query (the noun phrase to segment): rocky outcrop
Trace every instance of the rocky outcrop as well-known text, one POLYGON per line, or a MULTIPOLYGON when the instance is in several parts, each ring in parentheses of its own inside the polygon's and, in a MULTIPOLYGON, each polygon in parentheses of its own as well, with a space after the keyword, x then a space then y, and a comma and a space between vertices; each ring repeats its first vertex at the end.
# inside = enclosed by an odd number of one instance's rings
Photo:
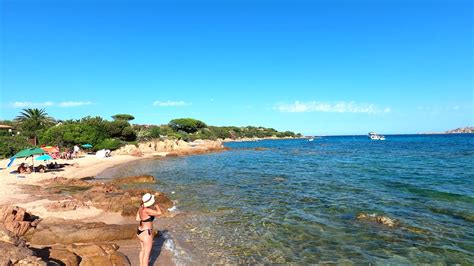
POLYGON ((130 262, 126 256, 121 253, 117 251, 119 249, 118 245, 105 243, 97 243, 93 244, 74 244, 65 246, 65 249, 81 257, 81 266, 95 265, 114 266, 130 265, 130 262))
POLYGON ((474 133, 474 127, 461 127, 463 128, 459 128, 451 130, 444 132, 447 134, 451 134, 468 133, 474 133))
POLYGON ((56 265, 79 266, 93 265, 118 266, 130 265, 130 262, 124 254, 118 251, 119 246, 115 244, 105 243, 94 243, 92 244, 80 244, 58 245, 37 249, 37 251, 43 260, 50 262, 48 265, 56 265), (55 262, 56 264, 50 263, 55 262))
POLYGON ((0 225, 0 266, 7 265, 47 265, 40 258, 36 257, 33 251, 28 248, 24 239, 16 235, 12 232, 3 227, 3 225, 0 225))
POLYGON ((76 199, 69 199, 67 200, 61 200, 50 203, 46 206, 46 210, 53 212, 64 211, 68 211, 75 210, 79 208, 89 208, 90 204, 76 199))
POLYGON ((0 266, 13 265, 29 265, 46 266, 46 263, 41 260, 41 258, 34 256, 34 252, 28 248, 24 246, 19 246, 9 243, 0 241, 0 266))
POLYGON ((136 225, 110 225, 103 223, 87 223, 55 218, 39 219, 22 208, 9 206, 0 206, 0 266, 7 265, 30 265, 35 266, 58 265, 130 265, 128 258, 118 251, 119 247, 114 244, 101 242, 130 239, 135 237, 136 225), (34 248, 30 245, 39 245, 43 248, 34 248))
POLYGON ((148 154, 167 153, 171 153, 171 156, 197 154, 216 151, 220 151, 225 149, 221 141, 201 140, 197 140, 193 142, 186 142, 182 140, 173 140, 169 139, 167 140, 151 141, 140 143, 137 146, 133 145, 127 145, 119 149, 112 152, 112 155, 117 154, 124 154, 133 155, 148 154))
POLYGON ((126 177, 113 180, 109 183, 89 182, 83 180, 62 178, 54 178, 42 181, 42 187, 24 188, 30 190, 29 194, 34 192, 37 197, 41 197, 49 199, 54 201, 45 206, 48 211, 63 211, 74 210, 78 208, 88 208, 92 206, 101 209, 105 211, 118 212, 125 216, 134 216, 140 205, 142 195, 146 193, 151 193, 155 195, 155 201, 160 207, 165 217, 169 217, 173 216, 167 209, 172 207, 173 203, 165 194, 147 189, 123 189, 117 185, 156 183, 156 179, 152 176, 143 175, 145 176, 138 176, 126 177), (50 192, 57 193, 53 195, 50 192))
POLYGON ((50 179, 48 179, 38 182, 41 184, 47 186, 59 186, 63 185, 72 186, 84 187, 88 187, 92 186, 92 184, 82 179, 69 178, 58 176, 55 177, 50 179))
POLYGON ((25 209, 20 207, 14 206, 0 206, 0 222, 4 228, 11 232, 16 236, 21 236, 25 234, 31 227, 35 227, 39 221, 38 217, 33 216, 29 213, 27 213, 25 209))
POLYGON ((166 217, 167 209, 173 207, 173 203, 165 194, 158 192, 154 192, 148 189, 142 189, 118 190, 105 193, 103 192, 92 189, 90 190, 73 196, 83 202, 91 202, 92 206, 106 211, 119 212, 124 216, 134 216, 141 203, 141 198, 143 194, 148 193, 154 194, 156 204, 160 205, 162 211, 164 211, 166 217))
POLYGON ((0 227, 0 242, 2 242, 10 244, 17 246, 25 246, 25 242, 19 237, 14 234, 8 230, 2 227, 0 227))
POLYGON ((114 225, 97 222, 93 223, 87 223, 61 219, 55 218, 54 219, 48 218, 39 223, 36 229, 30 231, 23 237, 33 245, 48 245, 61 244, 84 243, 90 243, 111 241, 129 239, 135 238, 136 225, 114 225))

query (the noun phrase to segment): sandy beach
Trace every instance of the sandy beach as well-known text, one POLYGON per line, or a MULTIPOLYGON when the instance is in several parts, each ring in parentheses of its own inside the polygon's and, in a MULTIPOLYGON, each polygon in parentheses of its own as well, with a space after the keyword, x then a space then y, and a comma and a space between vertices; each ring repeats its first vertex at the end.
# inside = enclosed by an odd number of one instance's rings
MULTIPOLYGON (((117 165, 141 159, 150 158, 155 156, 151 154, 143 157, 139 157, 128 155, 117 155, 105 158, 98 158, 93 155, 84 154, 79 158, 69 160, 59 159, 53 161, 59 164, 71 164, 55 171, 51 171, 43 173, 20 174, 16 173, 13 173, 22 162, 32 164, 31 158, 26 160, 22 158, 16 159, 12 165, 8 168, 9 159, 4 159, 0 161, 0 194, 2 195, 0 198, 0 205, 5 204, 16 204, 20 206, 25 203, 32 201, 28 198, 29 194, 25 194, 19 189, 19 185, 31 185, 43 180, 52 178, 58 176, 69 178, 79 178, 92 177, 107 169, 117 165)), ((35 161, 36 166, 42 163, 35 161)))
MULTIPOLYGON (((109 251, 111 246, 119 243, 118 253, 110 253, 110 259, 118 254, 126 255, 125 261, 129 260, 131 265, 137 265, 140 244, 135 236, 136 224, 134 214, 138 205, 130 202, 136 202, 144 192, 140 190, 123 190, 117 184, 85 181, 93 178, 102 172, 115 166, 126 164, 138 160, 169 156, 180 156, 225 150, 222 143, 213 141, 197 142, 193 144, 178 141, 147 142, 138 146, 129 145, 115 152, 111 157, 99 158, 94 155, 82 153, 76 158, 67 160, 63 159, 57 159, 53 161, 63 167, 40 173, 19 174, 15 171, 21 163, 33 164, 32 159, 17 158, 9 168, 9 159, 0 160, 0 208, 3 208, 3 224, 7 227, 6 221, 11 218, 4 218, 11 214, 15 220, 16 211, 7 208, 21 208, 38 219, 40 228, 46 228, 47 232, 58 229, 58 236, 66 235, 61 241, 36 239, 31 247, 38 249, 49 249, 51 244, 45 246, 40 243, 88 243, 96 248, 109 251), (67 236, 68 229, 72 232, 83 231, 85 238, 79 234, 76 239, 67 236), (80 187, 86 189, 68 193, 67 189, 80 187), (101 235, 100 231, 104 230, 106 236, 101 239, 95 239, 101 235), (102 242, 106 246, 99 248, 102 242), (103 229, 96 231, 97 226, 103 229), (4 210, 10 210, 8 215, 4 210), (58 227, 58 223, 65 225, 58 227), (116 237, 118 233, 122 236, 116 237)), ((164 247, 168 236, 160 234, 155 237, 152 253, 152 265, 175 265, 173 251, 164 247)), ((157 198, 157 202, 165 212, 164 217, 155 222, 155 231, 162 231, 164 226, 173 221, 174 214, 166 210, 174 205, 165 195, 155 191, 155 197, 161 198, 161 203, 157 198)), ((144 176, 146 182, 155 182, 154 177, 150 176, 144 176)), ((28 218, 22 219, 18 224, 29 224, 28 218)), ((35 167, 46 162, 34 161, 35 167)), ((35 227, 33 235, 41 230, 35 227)), ((69 251, 79 254, 77 250, 69 251)), ((16 235, 23 236, 24 232, 16 235)), ((132 183, 138 181, 133 178, 132 183)))

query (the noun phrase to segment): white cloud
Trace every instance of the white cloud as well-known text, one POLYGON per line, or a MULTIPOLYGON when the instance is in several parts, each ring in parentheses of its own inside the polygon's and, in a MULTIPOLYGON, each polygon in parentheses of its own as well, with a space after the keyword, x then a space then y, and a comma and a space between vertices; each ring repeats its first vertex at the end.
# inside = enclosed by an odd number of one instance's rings
POLYGON ((17 108, 35 108, 50 107, 54 106, 65 107, 76 107, 88 105, 92 104, 92 102, 88 101, 66 101, 58 103, 48 101, 44 102, 15 102, 11 104, 12 107, 17 108))
POLYGON ((346 113, 363 113, 372 114, 383 113, 387 113, 391 112, 391 109, 387 107, 382 109, 373 104, 357 103, 352 101, 350 102, 336 102, 338 103, 318 102, 314 101, 308 102, 302 102, 296 101, 293 103, 289 103, 278 104, 273 108, 281 112, 299 113, 302 112, 323 112, 346 113))
POLYGON ((89 101, 66 101, 64 102, 60 102, 59 105, 61 107, 76 107, 81 106, 90 105, 93 103, 89 101))
POLYGON ((154 103, 153 101, 153 106, 168 107, 173 107, 186 106, 191 104, 183 101, 155 101, 154 103))
POLYGON ((45 107, 52 106, 55 104, 52 102, 49 101, 45 102, 15 102, 11 105, 16 108, 34 107, 45 107))

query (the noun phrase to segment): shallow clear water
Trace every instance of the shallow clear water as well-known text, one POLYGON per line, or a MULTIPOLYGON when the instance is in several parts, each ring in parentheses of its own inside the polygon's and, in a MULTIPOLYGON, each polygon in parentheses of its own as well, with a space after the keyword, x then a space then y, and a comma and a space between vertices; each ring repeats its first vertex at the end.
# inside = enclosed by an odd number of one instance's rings
POLYGON ((177 242, 189 247, 206 260, 215 262, 308 263, 331 262, 376 263, 451 263, 474 264, 474 135, 416 135, 412 136, 388 136, 386 141, 372 141, 363 136, 347 137, 324 137, 310 142, 306 140, 282 140, 236 143, 227 143, 231 151, 202 155, 142 161, 104 173, 102 177, 118 175, 153 174, 159 181, 155 188, 166 193, 176 202, 184 218, 172 230, 177 242), (357 213, 385 215, 396 220, 396 225, 393 229, 374 222, 357 220, 357 213))

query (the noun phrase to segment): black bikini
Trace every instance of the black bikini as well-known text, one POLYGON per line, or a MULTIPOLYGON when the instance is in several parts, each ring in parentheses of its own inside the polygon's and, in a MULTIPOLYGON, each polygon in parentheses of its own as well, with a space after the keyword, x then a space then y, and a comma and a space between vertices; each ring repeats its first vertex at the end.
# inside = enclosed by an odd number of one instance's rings
MULTIPOLYGON (((148 216, 150 217, 144 220, 140 220, 140 226, 141 226, 143 222, 153 222, 155 218, 154 216, 148 216)), ((144 232, 144 231, 148 231, 148 235, 151 235, 151 230, 153 229, 145 229, 143 230, 137 229, 137 236, 144 232)))

